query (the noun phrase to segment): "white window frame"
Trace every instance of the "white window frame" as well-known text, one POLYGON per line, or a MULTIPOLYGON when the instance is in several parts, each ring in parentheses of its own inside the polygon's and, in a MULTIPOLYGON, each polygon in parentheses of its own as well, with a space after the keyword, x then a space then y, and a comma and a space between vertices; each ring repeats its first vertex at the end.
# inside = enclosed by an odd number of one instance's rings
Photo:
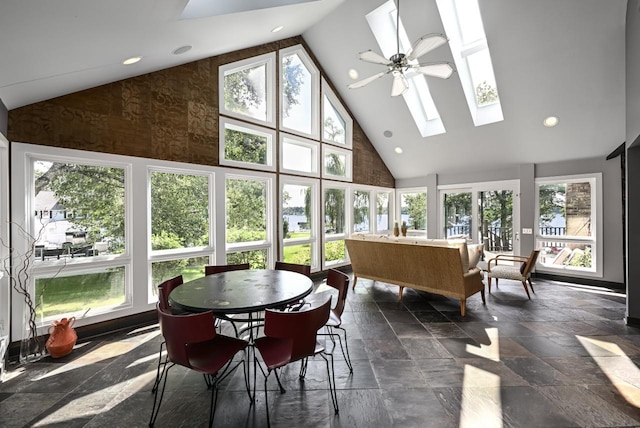
POLYGON ((395 221, 395 189, 389 188, 374 188, 373 195, 374 204, 372 204, 372 215, 374 227, 373 232, 380 234, 391 234, 393 230, 393 225, 395 221), (388 223, 389 227, 386 229, 378 229, 377 214, 377 199, 378 195, 385 193, 389 195, 388 206, 388 223))
POLYGON ((229 118, 220 117, 219 122, 219 164, 229 166, 267 171, 276 171, 275 161, 276 155, 276 147, 275 143, 276 137, 276 132, 275 130, 262 127, 229 118), (267 155, 266 164, 263 164, 227 159, 225 155, 226 142, 225 135, 225 130, 228 128, 235 131, 267 138, 267 155))
POLYGON ((312 177, 320 177, 320 144, 319 142, 281 132, 280 135, 280 146, 279 171, 282 173, 300 175, 312 177), (295 145, 308 148, 312 151, 312 157, 311 161, 312 167, 312 171, 306 171, 284 168, 284 147, 286 144, 295 145))
POLYGON ((343 181, 350 182, 352 181, 352 165, 353 161, 352 156, 352 151, 338 147, 324 144, 322 144, 321 169, 322 167, 322 178, 326 179, 343 181), (345 156, 345 175, 341 176, 332 174, 326 172, 325 167, 325 157, 330 153, 334 153, 345 156))
POLYGON ((280 243, 279 260, 284 260, 284 247, 291 246, 309 244, 311 248, 311 268, 312 272, 319 271, 321 266, 320 260, 319 235, 320 228, 323 222, 318 221, 319 217, 318 200, 319 200, 318 193, 320 189, 320 185, 318 179, 282 175, 278 178, 280 182, 279 203, 280 210, 283 208, 284 185, 291 185, 309 186, 312 190, 311 207, 311 214, 312 226, 309 238, 293 238, 285 239, 282 235, 284 220, 283 215, 279 215, 279 225, 278 230, 280 238, 280 243))
POLYGON ((222 187, 222 193, 216 192, 219 195, 223 195, 223 213, 222 219, 226 219, 226 183, 228 179, 237 179, 244 180, 261 181, 266 184, 266 201, 267 205, 266 210, 266 240, 236 243, 226 243, 227 232, 226 227, 226 220, 221 224, 224 224, 224 233, 219 233, 225 246, 217 248, 225 248, 224 255, 225 262, 227 254, 241 252, 259 250, 267 250, 267 267, 273 264, 275 236, 273 228, 276 223, 274 216, 277 211, 275 209, 275 176, 274 174, 235 170, 223 170, 222 177, 219 181, 222 187))
POLYGON ((429 221, 428 217, 429 195, 427 187, 414 187, 412 188, 406 188, 396 189, 395 198, 395 210, 394 222, 398 222, 400 227, 402 219, 401 210, 402 195, 412 193, 426 193, 427 208, 425 211, 425 229, 423 230, 408 229, 407 234, 409 236, 427 236, 428 225, 429 221))
POLYGON ((314 139, 319 140, 320 120, 319 108, 320 100, 320 74, 318 69, 307 53, 302 45, 297 45, 279 50, 279 59, 280 81, 283 82, 282 73, 282 63, 285 56, 289 56, 293 54, 297 54, 301 61, 305 66, 311 75, 311 119, 311 132, 307 133, 302 131, 286 127, 284 124, 284 113, 283 109, 284 103, 284 85, 281 83, 279 88, 280 110, 280 116, 279 129, 286 132, 314 139))
POLYGON ((374 204, 372 204, 372 200, 375 204, 374 195, 374 191, 370 188, 362 187, 358 186, 350 187, 351 201, 352 201, 350 213, 351 217, 350 223, 352 228, 350 229, 351 233, 373 233, 374 229, 375 218, 373 216, 375 210, 374 204), (355 220, 355 192, 361 192, 369 194, 369 203, 368 212, 369 224, 369 228, 368 232, 358 232, 354 230, 356 225, 355 220))
POLYGON ((327 82, 323 77, 322 82, 322 87, 321 108, 322 114, 320 126, 320 133, 322 138, 322 142, 349 149, 352 149, 353 131, 353 120, 335 94, 327 82), (345 123, 345 142, 344 144, 330 140, 325 138, 324 133, 325 109, 324 97, 326 97, 336 111, 338 115, 342 118, 345 123))
MULTIPOLYGON (((9 182, 10 178, 9 173, 9 143, 0 131, 0 240, 9 244, 9 182)), ((8 278, 0 269, 0 378, 4 375, 5 371, 4 364, 5 360, 5 354, 9 346, 11 325, 10 310, 11 291, 8 278)), ((6 245, 0 245, 0 260, 4 260, 10 255, 6 245)))
POLYGON ((566 176, 535 178, 535 247, 540 248, 540 243, 550 241, 566 243, 587 244, 591 245, 592 251, 592 269, 578 268, 561 265, 557 266, 547 264, 537 263, 536 271, 557 274, 570 274, 575 276, 596 277, 603 277, 603 230, 602 173, 591 173, 566 176), (591 222, 592 232, 591 237, 572 237, 540 234, 540 212, 539 189, 541 185, 561 183, 578 183, 587 181, 591 183, 591 222))
MULTIPOLYGON (((177 168, 154 166, 148 167, 148 178, 149 190, 148 195, 149 199, 148 208, 148 234, 149 238, 148 243, 148 251, 150 255, 150 261, 159 261, 157 260, 151 260, 155 257, 161 257, 164 255, 178 255, 185 256, 180 258, 184 258, 199 257, 200 255, 193 256, 194 253, 201 253, 202 251, 213 252, 213 233, 212 228, 214 227, 212 219, 214 211, 214 207, 212 206, 214 182, 214 172, 197 171, 181 168, 177 168), (153 250, 151 241, 152 231, 152 216, 151 185, 151 177, 153 173, 164 173, 180 175, 186 175, 206 177, 208 182, 208 201, 209 219, 208 224, 209 244, 205 246, 164 250, 153 250)), ((167 260, 175 259, 174 256, 167 260)))
MULTIPOLYGON (((21 224, 29 231, 33 230, 33 211, 31 207, 34 198, 33 191, 33 161, 37 160, 109 167, 122 168, 125 172, 125 249, 122 254, 75 259, 71 262, 53 261, 40 265, 32 265, 29 288, 34 293, 36 279, 56 274, 63 265, 63 270, 58 276, 68 276, 99 272, 108 268, 121 267, 125 268, 125 301, 121 304, 97 308, 88 313, 78 313, 76 327, 91 324, 141 312, 141 307, 135 308, 136 293, 147 293, 144 289, 133 289, 136 280, 147 276, 140 275, 136 278, 132 263, 133 255, 133 233, 135 220, 132 214, 134 201, 133 194, 143 193, 146 182, 143 177, 139 180, 134 180, 135 171, 133 163, 144 161, 123 156, 44 146, 38 146, 20 143, 12 143, 11 163, 13 170, 11 187, 12 217, 16 223, 21 224)), ((20 295, 13 293, 12 300, 11 336, 13 341, 23 339, 26 331, 23 326, 24 304, 20 295)), ((52 320, 59 317, 53 316, 38 320, 38 334, 45 334, 52 320)), ((12 244, 18 254, 24 254, 28 245, 25 240, 13 238, 12 244)), ((19 226, 13 224, 12 231, 14 237, 20 236, 19 226)), ((146 198, 138 198, 138 203, 146 204, 146 198)), ((145 246, 141 251, 147 251, 145 246)))
POLYGON ((349 258, 345 247, 345 260, 327 262, 325 256, 325 244, 329 242, 343 240, 349 237, 352 229, 351 221, 353 205, 351 199, 351 189, 349 184, 331 181, 323 181, 321 188, 321 202, 320 225, 322 228, 322 240, 321 244, 322 248, 321 254, 322 268, 324 270, 335 267, 349 264, 349 258), (345 221, 343 233, 327 234, 325 228, 325 189, 340 189, 345 191, 345 221))
POLYGON ((513 192, 512 211, 512 223, 513 233, 512 242, 514 254, 520 254, 520 239, 518 238, 520 229, 520 180, 505 180, 501 181, 481 182, 448 185, 440 185, 437 187, 438 193, 438 221, 437 236, 442 239, 446 239, 445 232, 445 213, 444 200, 445 194, 452 193, 471 193, 472 220, 471 243, 480 243, 479 236, 479 209, 478 205, 479 193, 483 192, 499 190, 509 190, 513 192))
POLYGON ((276 81, 275 66, 276 56, 275 51, 265 54, 235 62, 219 66, 218 82, 219 100, 219 112, 220 114, 248 121, 273 128, 276 126, 275 122, 276 98, 275 94, 276 88, 276 81), (267 110, 266 115, 266 120, 261 120, 226 109, 224 99, 224 79, 225 73, 231 73, 240 71, 244 69, 259 66, 265 64, 266 75, 265 100, 267 110))

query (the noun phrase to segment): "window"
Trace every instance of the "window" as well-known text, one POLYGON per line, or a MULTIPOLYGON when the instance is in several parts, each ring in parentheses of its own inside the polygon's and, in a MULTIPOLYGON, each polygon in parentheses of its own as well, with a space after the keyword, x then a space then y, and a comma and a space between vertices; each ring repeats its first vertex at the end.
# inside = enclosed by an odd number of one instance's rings
POLYGON ((402 189, 397 192, 398 196, 398 204, 397 208, 399 223, 406 222, 409 235, 416 234, 426 234, 427 202, 427 195, 426 190, 416 189, 402 189))
POLYGON ((306 264, 311 266, 313 270, 319 270, 317 240, 317 227, 316 220, 318 216, 317 204, 318 180, 288 177, 281 176, 281 188, 282 226, 282 255, 281 260, 291 263, 306 264))
POLYGON ((351 151, 325 145, 323 145, 323 178, 335 179, 338 180, 351 181, 352 177, 352 155, 351 151))
POLYGON ((545 270, 570 270, 601 276, 601 257, 599 244, 602 234, 600 225, 601 211, 601 173, 587 176, 574 176, 562 178, 536 179, 536 196, 537 222, 536 247, 541 250, 539 262, 545 270))
POLYGON ((485 33, 479 5, 477 0, 436 0, 441 19, 447 35, 450 39, 449 43, 467 102, 475 127, 504 120, 501 106, 489 48, 485 33))
POLYGON ((112 268, 93 270, 79 274, 67 274, 64 268, 57 275, 37 277, 35 281, 35 295, 38 299, 39 303, 37 310, 39 319, 50 319, 71 314, 93 315, 108 308, 117 306, 126 303, 126 267, 121 266, 112 268))
POLYGON ((194 257, 152 262, 151 266, 152 278, 152 293, 153 297, 152 302, 157 301, 157 286, 161 283, 167 280, 175 277, 179 275, 183 275, 183 281, 186 282, 204 276, 204 266, 210 264, 210 256, 203 256, 201 257, 194 257))
POLYGON ((219 67, 219 90, 220 98, 219 105, 221 114, 236 117, 273 127, 275 123, 274 113, 275 109, 275 75, 274 71, 275 65, 275 53, 270 53, 219 67))
MULTIPOLYGON (((431 94, 425 76, 419 73, 407 79, 410 87, 402 96, 422 137, 426 137, 445 133, 446 131, 431 94)), ((404 28, 401 16, 399 22, 399 30, 396 19, 397 13, 396 5, 393 0, 389 0, 366 15, 367 21, 384 57, 388 58, 398 53, 397 38, 399 34, 401 52, 410 52, 413 48, 404 28)), ((418 60, 414 60, 412 64, 418 64, 418 60)))
POLYGON ((349 229, 347 222, 346 210, 349 205, 347 199, 348 194, 346 186, 341 186, 336 183, 324 182, 323 199, 324 237, 324 268, 348 262, 347 261, 344 240, 347 236, 349 229))
MULTIPOLYGON (((69 156, 28 155, 21 146, 16 149, 18 156, 26 156, 30 170, 31 189, 26 195, 33 195, 29 202, 30 218, 29 235, 18 233, 20 243, 18 253, 27 254, 31 251, 33 257, 32 282, 32 296, 37 305, 37 321, 45 326, 55 317, 76 315, 85 317, 107 313, 117 307, 131 307, 131 293, 128 279, 130 249, 126 239, 127 209, 127 186, 130 166, 99 163, 69 156)), ((18 194, 24 199, 24 186, 18 194)), ((22 217, 16 212, 16 218, 22 217)))
POLYGON ((355 190, 353 193, 353 232, 371 232, 370 219, 370 198, 371 194, 369 191, 359 190, 355 190))
POLYGON ((219 147, 220 164, 225 165, 238 166, 246 168, 265 170, 274 170, 275 147, 274 143, 275 137, 275 131, 260 127, 225 118, 220 118, 220 143, 219 147))
POLYGON ((316 177, 320 176, 319 169, 319 148, 320 144, 316 141, 296 137, 281 133, 280 135, 281 143, 280 156, 281 154, 280 172, 291 173, 316 177))
POLYGON ((79 258, 85 256, 121 254, 125 251, 124 231, 125 219, 125 169, 78 163, 41 160, 33 160, 34 199, 32 205, 34 216, 33 228, 36 250, 36 263, 43 263, 63 259, 79 258))
POLYGON ((272 229, 271 224, 273 220, 271 200, 273 194, 272 183, 272 178, 264 176, 243 176, 227 174, 225 181, 226 219, 226 235, 227 263, 250 263, 253 268, 264 268, 269 266, 272 236, 272 229))
POLYGON ((326 81, 323 78, 322 85, 322 141, 328 143, 350 148, 352 147, 353 121, 348 114, 326 81))
POLYGON ((377 191, 376 194, 376 232, 380 232, 387 233, 392 229, 391 220, 391 213, 390 206, 391 202, 392 192, 388 191, 377 191))
POLYGON ((282 72, 280 89, 281 103, 281 129, 318 139, 318 124, 319 72, 302 47, 298 45, 280 51, 281 71, 282 72))
POLYGON ((155 171, 151 175, 151 250, 156 251, 202 247, 209 246, 209 177, 204 175, 196 175, 155 171))

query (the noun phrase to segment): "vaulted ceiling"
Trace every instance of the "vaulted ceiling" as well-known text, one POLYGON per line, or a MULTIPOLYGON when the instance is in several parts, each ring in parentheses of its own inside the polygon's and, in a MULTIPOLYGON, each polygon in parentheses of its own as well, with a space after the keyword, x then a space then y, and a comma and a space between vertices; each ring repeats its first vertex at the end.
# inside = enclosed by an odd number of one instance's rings
MULTIPOLYGON (((61 0, 53 1, 25 0, 0 3, 0 99, 11 109, 80 90, 287 37, 302 35, 324 70, 396 178, 413 178, 429 174, 508 169, 520 164, 606 156, 625 140, 625 34, 626 0, 478 0, 491 53, 505 120, 476 128, 473 124, 457 73, 447 80, 426 78, 447 133, 435 136, 422 138, 402 98, 390 96, 391 79, 381 78, 363 88, 349 91, 349 69, 356 69, 362 78, 380 71, 380 66, 358 61, 358 52, 369 49, 380 50, 364 16, 386 0, 219 0, 220 9, 212 10, 207 0, 192 1, 206 6, 199 18, 181 19, 187 0, 61 0), (549 115, 560 117, 559 126, 545 129, 541 121, 549 115), (120 63, 131 56, 143 56, 143 60, 127 67, 120 63), (193 48, 177 56, 171 52, 186 44, 193 48), (398 145, 405 151, 400 156, 393 151, 398 145), (283 30, 274 34, 270 30, 282 24, 283 30)), ((434 0, 401 0, 401 19, 411 42, 428 33, 445 32, 434 0)), ((454 61, 448 46, 443 46, 425 56, 428 61, 454 61)))

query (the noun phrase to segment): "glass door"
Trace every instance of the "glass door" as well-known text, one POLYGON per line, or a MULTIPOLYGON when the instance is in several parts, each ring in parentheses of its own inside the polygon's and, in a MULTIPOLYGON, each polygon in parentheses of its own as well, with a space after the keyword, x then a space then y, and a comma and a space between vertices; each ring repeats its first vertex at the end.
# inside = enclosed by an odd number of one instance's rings
MULTIPOLYGON (((8 167, 8 143, 0 132, 0 239, 2 243, 0 246, 0 260, 4 263, 9 256, 7 244, 10 245, 8 239, 9 234, 8 231, 9 220, 8 213, 9 180, 8 167)), ((0 383, 5 373, 4 363, 5 357, 9 342, 10 322, 10 292, 9 279, 3 269, 0 269, 0 383)))
POLYGON ((440 232, 442 237, 446 238, 463 237, 474 243, 484 244, 485 254, 518 252, 519 248, 519 202, 518 198, 519 186, 517 180, 510 181, 475 183, 466 185, 444 186, 439 187, 440 201, 440 232))

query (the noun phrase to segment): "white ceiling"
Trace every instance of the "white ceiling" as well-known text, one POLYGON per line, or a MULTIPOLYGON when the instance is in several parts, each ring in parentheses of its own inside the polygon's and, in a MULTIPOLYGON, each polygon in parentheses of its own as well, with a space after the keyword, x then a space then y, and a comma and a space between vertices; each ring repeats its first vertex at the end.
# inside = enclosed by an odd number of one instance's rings
MULTIPOLYGON (((380 66, 358 62, 357 53, 369 49, 380 51, 364 17, 385 0, 318 0, 314 1, 268 0, 269 9, 260 0, 236 0, 248 11, 193 19, 179 19, 188 0, 9 0, 0 2, 0 99, 11 109, 91 87, 263 43, 302 34, 343 99, 397 179, 417 177, 433 173, 450 173, 512 168, 517 164, 605 156, 625 140, 625 29, 627 0, 479 0, 505 119, 501 122, 474 128, 457 74, 448 80, 426 78, 448 133, 422 139, 401 96, 390 98, 391 79, 386 76, 361 89, 348 90, 348 69, 355 68, 362 78, 380 71, 380 66), (550 114, 561 118, 556 128, 544 128, 541 121, 550 114), (132 66, 121 66, 122 60, 139 54, 144 60, 132 66), (182 55, 172 55, 173 49, 190 44, 194 48, 182 55), (281 24, 285 29, 275 34, 269 30, 281 24), (404 149, 402 156, 394 153, 396 145, 404 149), (391 139, 383 136, 385 129, 393 132, 391 139)), ((401 19, 412 42, 427 33, 444 32, 434 0, 401 0, 401 19)), ((454 61, 446 45, 422 58, 428 61, 454 61)))

